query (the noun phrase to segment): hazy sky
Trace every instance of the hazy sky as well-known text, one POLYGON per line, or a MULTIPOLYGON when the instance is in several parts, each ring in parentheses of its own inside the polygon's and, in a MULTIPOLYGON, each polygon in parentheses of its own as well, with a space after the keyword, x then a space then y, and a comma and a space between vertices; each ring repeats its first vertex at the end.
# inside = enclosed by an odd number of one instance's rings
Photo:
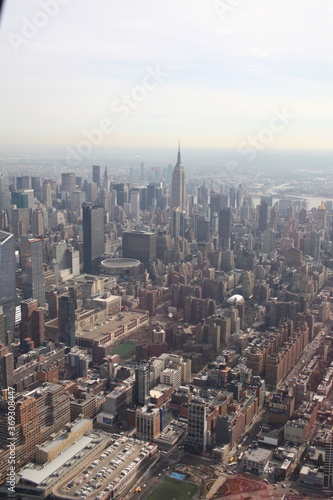
POLYGON ((180 137, 184 146, 247 148, 253 138, 263 147, 332 148, 333 114, 332 83, 333 65, 333 0, 38 0, 7 0, 2 17, 0 47, 2 76, 0 81, 1 97, 0 120, 2 144, 56 144, 76 146, 86 140, 98 144, 124 146, 174 146, 180 137))

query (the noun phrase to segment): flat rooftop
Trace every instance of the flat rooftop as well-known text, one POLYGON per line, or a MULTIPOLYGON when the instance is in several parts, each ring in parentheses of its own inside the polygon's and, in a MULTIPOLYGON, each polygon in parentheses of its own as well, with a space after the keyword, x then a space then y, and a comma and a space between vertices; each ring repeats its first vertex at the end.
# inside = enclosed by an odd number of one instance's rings
POLYGON ((255 449, 247 450, 244 454, 244 458, 256 462, 263 462, 269 460, 272 454, 272 452, 273 451, 262 448, 259 448, 255 449))
MULTIPOLYGON (((67 439, 68 433, 67 431, 66 431, 49 442, 45 445, 41 447, 41 451, 48 452, 57 446, 63 441, 67 439)), ((71 426, 70 431, 71 432, 75 432, 86 425, 89 420, 87 419, 83 419, 71 426)))
POLYGON ((147 312, 131 311, 126 311, 119 313, 112 317, 107 319, 103 322, 104 324, 94 324, 88 332, 86 327, 81 331, 76 333, 76 338, 80 339, 84 339, 90 341, 98 341, 98 339, 103 337, 109 333, 117 330, 124 325, 125 325, 144 316, 147 312))
POLYGON ((155 445, 124 436, 114 440, 112 444, 103 450, 98 457, 83 470, 74 477, 68 478, 59 485, 54 492, 56 496, 60 496, 69 500, 75 500, 79 497, 78 493, 85 493, 86 498, 90 500, 96 499, 106 488, 116 485, 127 475, 129 483, 132 478, 130 471, 140 464, 145 458, 149 458, 150 452, 157 449, 155 445))
POLYGON ((38 465, 24 468, 18 473, 19 478, 24 481, 36 486, 42 485, 42 483, 49 479, 52 474, 54 474, 61 470, 64 466, 66 462, 74 458, 75 455, 82 452, 86 446, 92 443, 93 437, 84 436, 71 446, 60 455, 50 462, 43 466, 38 465))

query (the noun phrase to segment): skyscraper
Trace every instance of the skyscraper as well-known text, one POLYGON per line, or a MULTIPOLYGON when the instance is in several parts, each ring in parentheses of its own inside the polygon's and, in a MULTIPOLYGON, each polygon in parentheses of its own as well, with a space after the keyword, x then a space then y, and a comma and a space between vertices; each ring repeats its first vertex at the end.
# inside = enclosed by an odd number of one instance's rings
POLYGON ((323 487, 324 491, 333 491, 333 428, 332 428, 327 439, 325 446, 325 455, 324 472, 324 476, 323 487))
POLYGON ((312 231, 310 232, 305 234, 304 239, 304 254, 312 256, 315 260, 319 260, 320 256, 321 242, 321 237, 319 232, 312 231))
POLYGON ((224 208, 219 211, 219 246, 222 248, 230 249, 231 222, 231 209, 229 208, 224 208))
POLYGON ((35 236, 39 236, 44 234, 44 221, 42 209, 38 208, 33 211, 32 218, 32 222, 31 226, 32 234, 35 236))
POLYGON ((171 227, 171 231, 170 231, 173 238, 176 238, 180 236, 183 237, 185 236, 185 227, 186 221, 185 212, 183 212, 177 207, 172 210, 171 227))
POLYGON ((101 186, 101 167, 98 165, 93 165, 92 170, 92 181, 97 184, 97 187, 100 188, 101 186))
POLYGON ((13 353, 10 352, 8 347, 0 343, 0 390, 2 390, 13 386, 14 380, 14 360, 13 353))
POLYGON ((62 181, 61 190, 70 194, 69 195, 72 199, 72 195, 75 190, 76 177, 76 173, 62 173, 61 176, 62 181))
POLYGON ((174 168, 172 176, 172 197, 171 208, 175 208, 179 207, 181 211, 186 211, 186 203, 185 180, 185 173, 183 165, 181 163, 181 159, 180 146, 179 146, 177 159, 177 163, 174 168))
POLYGON ((49 181, 48 180, 44 180, 43 183, 43 202, 44 206, 49 207, 53 206, 52 205, 52 198, 51 185, 49 181))
POLYGON ((156 251, 157 237, 156 233, 139 231, 133 231, 129 232, 124 232, 122 238, 122 256, 125 258, 135 259, 139 260, 144 263, 145 263, 156 258, 156 251))
POLYGON ((145 406, 149 403, 150 399, 150 367, 148 363, 142 363, 135 368, 135 379, 136 393, 135 391, 136 396, 135 401, 138 406, 145 406))
POLYGON ((14 235, 0 230, 0 306, 2 306, 4 314, 6 318, 5 326, 6 330, 13 332, 14 328, 15 318, 16 292, 15 275, 15 246, 14 235))
POLYGON ((8 214, 10 211, 11 199, 11 195, 10 195, 7 176, 6 176, 2 173, 0 173, 0 209, 3 210, 7 210, 8 214))
POLYGON ((130 193, 131 213, 131 218, 137 223, 139 222, 140 212, 140 191, 136 189, 132 189, 130 193))
POLYGON ((258 215, 258 228, 259 232, 263 232, 267 229, 268 221, 268 205, 266 201, 265 200, 261 200, 261 202, 259 206, 258 215))
POLYGON ((196 451, 200 451, 201 453, 205 451, 208 443, 208 436, 207 413, 207 406, 206 402, 202 399, 198 397, 194 397, 188 404, 188 436, 186 441, 186 445, 190 448, 196 451))
POLYGON ((21 321, 19 326, 20 328, 20 334, 21 344, 25 338, 31 338, 34 343, 34 347, 39 347, 45 339, 45 321, 46 309, 44 308, 38 307, 38 303, 36 299, 27 299, 21 302, 21 321))
POLYGON ((104 253, 104 210, 102 206, 84 203, 82 206, 83 210, 83 240, 84 262, 84 272, 90 274, 98 274, 100 261, 104 253))
POLYGON ((20 191, 16 191, 18 192, 12 192, 11 195, 11 201, 14 206, 15 204, 17 208, 29 208, 29 201, 28 194, 20 191))
POLYGON ((43 272, 42 249, 42 240, 35 238, 26 238, 22 240, 20 252, 21 254, 22 282, 22 287, 25 299, 32 298, 36 299, 41 307, 45 307, 45 284, 43 272))
POLYGON ((103 187, 108 193, 110 188, 109 183, 109 177, 107 167, 106 165, 105 167, 103 179, 103 187))
POLYGON ((69 296, 60 296, 59 303, 58 319, 59 335, 59 340, 63 342, 68 346, 72 347, 75 346, 75 307, 74 300, 69 296))

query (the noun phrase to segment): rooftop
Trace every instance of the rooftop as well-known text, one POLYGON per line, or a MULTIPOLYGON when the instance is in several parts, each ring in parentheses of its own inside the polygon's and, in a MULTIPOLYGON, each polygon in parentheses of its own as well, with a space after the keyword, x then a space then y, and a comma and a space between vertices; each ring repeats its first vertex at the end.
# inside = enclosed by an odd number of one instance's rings
POLYGON ((49 463, 44 466, 28 466, 20 471, 18 474, 21 479, 36 486, 40 485, 59 469, 61 469, 68 460, 72 459, 75 455, 83 450, 93 439, 93 437, 84 436, 78 440, 78 441, 49 463))
POLYGON ((272 452, 273 451, 262 448, 259 448, 255 449, 247 450, 244 454, 244 458, 251 461, 260 462, 269 460, 272 454, 272 452))
POLYGON ((2 230, 0 230, 0 244, 4 243, 4 242, 12 236, 14 236, 13 234, 6 232, 2 230))

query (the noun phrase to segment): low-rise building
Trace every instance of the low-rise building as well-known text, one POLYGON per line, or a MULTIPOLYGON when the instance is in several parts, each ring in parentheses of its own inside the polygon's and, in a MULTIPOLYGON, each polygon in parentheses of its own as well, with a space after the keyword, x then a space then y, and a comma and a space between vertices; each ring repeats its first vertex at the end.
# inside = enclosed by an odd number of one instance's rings
POLYGON ((272 452, 273 451, 261 448, 256 448, 258 449, 247 450, 244 454, 242 458, 242 466, 244 469, 254 473, 261 474, 265 472, 268 466, 269 461, 272 456, 272 452))
POLYGON ((284 440, 289 441, 293 443, 303 444, 306 438, 306 434, 307 426, 308 422, 303 419, 297 419, 299 420, 288 421, 284 428, 284 440))

